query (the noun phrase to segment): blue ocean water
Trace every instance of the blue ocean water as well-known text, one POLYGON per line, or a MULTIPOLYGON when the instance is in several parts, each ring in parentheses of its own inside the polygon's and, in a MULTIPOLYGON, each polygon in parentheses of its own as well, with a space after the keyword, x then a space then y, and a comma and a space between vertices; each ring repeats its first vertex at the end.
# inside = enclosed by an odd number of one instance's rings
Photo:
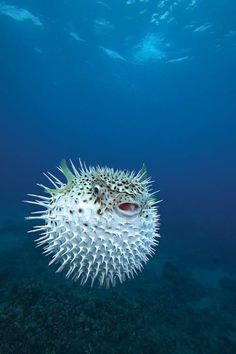
POLYGON ((142 0, 20 1, 0 1, 0 150, 1 156, 0 211, 0 353, 45 353, 49 354, 72 353, 102 353, 219 354, 236 352, 236 266, 235 241, 236 113, 236 5, 234 0, 142 0), (63 158, 72 160, 77 166, 80 158, 89 165, 105 165, 118 169, 139 170, 144 161, 162 200, 159 211, 161 216, 160 245, 155 255, 136 278, 112 289, 99 289, 80 286, 48 267, 48 261, 34 245, 34 236, 26 234, 30 224, 23 219, 32 209, 22 203, 28 193, 40 193, 36 183, 46 183, 43 172, 48 171, 57 174, 56 168, 63 158))

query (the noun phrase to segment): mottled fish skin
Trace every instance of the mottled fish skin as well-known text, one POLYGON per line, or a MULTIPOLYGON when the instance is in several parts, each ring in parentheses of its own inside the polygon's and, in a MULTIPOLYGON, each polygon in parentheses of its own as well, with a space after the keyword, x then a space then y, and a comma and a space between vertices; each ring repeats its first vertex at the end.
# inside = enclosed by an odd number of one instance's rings
POLYGON ((144 265, 154 253, 155 248, 158 244, 159 215, 157 208, 157 203, 151 191, 151 180, 147 176, 147 171, 144 165, 139 173, 116 170, 106 167, 87 167, 80 160, 80 170, 76 169, 72 161, 70 169, 64 159, 59 168, 66 179, 66 184, 50 173, 45 174, 54 187, 50 188, 40 185, 49 196, 40 196, 29 194, 37 200, 26 202, 42 206, 44 210, 34 212, 26 219, 38 219, 43 221, 42 226, 34 226, 30 232, 40 232, 40 237, 36 240, 37 246, 43 246, 44 254, 52 256, 49 264, 55 263, 59 265, 57 272, 66 270, 66 276, 76 280, 80 279, 82 285, 89 281, 92 287, 95 284, 106 287, 115 286, 118 280, 122 283, 125 279, 134 277, 137 271, 142 271, 144 265))

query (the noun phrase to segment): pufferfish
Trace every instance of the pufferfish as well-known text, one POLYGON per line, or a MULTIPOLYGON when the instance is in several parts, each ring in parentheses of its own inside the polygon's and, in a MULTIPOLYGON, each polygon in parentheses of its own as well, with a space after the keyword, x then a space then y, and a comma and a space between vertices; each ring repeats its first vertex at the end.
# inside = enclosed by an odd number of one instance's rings
POLYGON ((70 160, 71 167, 69 167, 64 159, 58 168, 64 175, 67 182, 63 182, 49 172, 45 176, 52 182, 53 188, 49 188, 39 184, 49 196, 43 196, 27 194, 37 200, 25 201, 40 206, 45 210, 32 212, 26 219, 37 219, 42 220, 43 224, 39 226, 34 226, 30 232, 40 232, 40 237, 36 240, 37 246, 44 246, 43 254, 51 255, 50 265, 54 263, 59 265, 57 272, 65 271, 67 277, 80 281, 82 286, 88 281, 92 286, 95 284, 106 287, 115 286, 118 280, 121 284, 128 278, 133 278, 155 252, 155 248, 158 244, 159 217, 157 205, 158 201, 154 197, 151 188, 152 181, 148 178, 145 166, 137 173, 118 170, 106 167, 88 167, 80 161, 80 168, 76 169, 74 165, 70 160))

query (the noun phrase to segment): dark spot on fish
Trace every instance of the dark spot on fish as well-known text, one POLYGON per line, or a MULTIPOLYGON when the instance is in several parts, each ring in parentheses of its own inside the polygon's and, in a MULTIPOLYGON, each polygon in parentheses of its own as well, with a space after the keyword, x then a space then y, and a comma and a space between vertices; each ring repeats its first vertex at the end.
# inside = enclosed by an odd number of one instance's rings
POLYGON ((82 209, 80 207, 78 210, 79 213, 82 213, 82 209))
POLYGON ((86 223, 84 223, 84 226, 87 227, 89 225, 86 223))

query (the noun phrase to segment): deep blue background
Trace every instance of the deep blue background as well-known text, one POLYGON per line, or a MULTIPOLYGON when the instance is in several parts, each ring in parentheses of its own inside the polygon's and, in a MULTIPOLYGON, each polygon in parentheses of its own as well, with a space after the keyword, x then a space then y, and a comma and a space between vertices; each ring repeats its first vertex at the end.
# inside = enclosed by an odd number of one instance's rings
POLYGON ((135 4, 127 5, 125 0, 10 0, 5 2, 0 1, 0 337, 0 353, 112 354, 236 354, 236 242, 235 238, 236 164, 236 0, 197 0, 194 6, 194 0, 151 0, 147 3, 136 0, 135 4), (65 278, 62 273, 55 273, 57 267, 48 267, 49 259, 41 254, 43 250, 34 247, 35 234, 26 234, 33 224, 23 219, 35 208, 21 201, 28 198, 27 193, 43 193, 35 183, 48 184, 42 173, 47 171, 60 175, 56 168, 63 158, 72 159, 76 166, 79 162, 79 157, 89 165, 105 165, 115 168, 139 171, 144 161, 160 197, 161 233, 160 245, 154 256, 147 264, 142 274, 111 289, 91 288, 65 278), (159 24, 150 22, 154 13, 159 13, 159 24), (111 56, 120 54, 120 59, 111 56))
POLYGON ((13 217, 24 208, 20 203, 27 193, 38 192, 35 182, 45 182, 42 171, 56 172, 55 167, 64 158, 71 158, 76 165, 79 157, 89 165, 104 164, 115 168, 138 169, 145 162, 163 201, 160 209, 162 222, 161 232, 164 244, 182 244, 186 253, 194 253, 196 245, 207 252, 213 249, 215 253, 234 256, 235 236, 235 179, 236 175, 235 154, 236 145, 235 132, 236 125, 235 118, 236 107, 235 84, 236 34, 230 33, 236 29, 236 9, 234 1, 204 1, 189 12, 181 3, 174 11, 175 21, 157 26, 150 23, 150 14, 155 11, 157 2, 127 6, 124 1, 107 1, 108 8, 91 0, 75 1, 12 1, 11 5, 28 10, 42 21, 43 28, 35 26, 29 21, 19 22, 5 15, 0 15, 0 104, 1 126, 0 135, 1 175, 0 194, 2 209, 14 207, 13 217), (134 46, 149 33, 164 36, 171 46, 167 51, 168 58, 140 64, 133 62, 134 46), (127 58, 127 62, 113 60, 104 54, 99 45, 115 50, 127 58), (183 28, 192 23, 196 27, 205 23, 213 23, 212 31, 197 33, 183 28), (108 19, 112 25, 112 29, 96 31, 95 21, 100 18, 108 19), (67 33, 70 28, 79 33, 85 42, 77 42, 67 33), (167 59, 186 56, 190 59, 178 63, 166 63, 167 59), (139 16, 139 11, 147 8, 147 15, 139 16))

